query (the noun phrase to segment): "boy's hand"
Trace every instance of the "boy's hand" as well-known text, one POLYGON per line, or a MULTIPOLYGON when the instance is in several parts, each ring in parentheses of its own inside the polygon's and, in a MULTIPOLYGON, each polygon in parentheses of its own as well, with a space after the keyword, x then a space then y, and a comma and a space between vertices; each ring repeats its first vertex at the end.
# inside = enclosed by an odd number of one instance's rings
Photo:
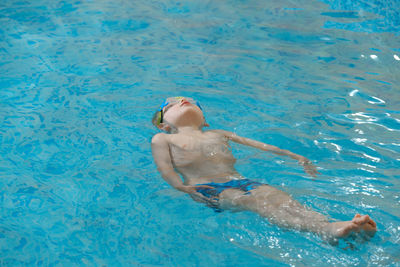
POLYGON ((206 185, 198 185, 194 186, 188 185, 183 185, 178 188, 177 189, 183 192, 187 193, 191 196, 193 200, 200 202, 205 203, 208 205, 215 206, 217 206, 218 203, 216 199, 209 198, 198 192, 197 191, 196 189, 199 188, 210 188, 212 189, 213 187, 206 185))
POLYGON ((305 172, 315 178, 317 174, 320 174, 317 170, 315 165, 312 164, 311 161, 304 157, 301 157, 299 160, 299 164, 303 166, 305 172))

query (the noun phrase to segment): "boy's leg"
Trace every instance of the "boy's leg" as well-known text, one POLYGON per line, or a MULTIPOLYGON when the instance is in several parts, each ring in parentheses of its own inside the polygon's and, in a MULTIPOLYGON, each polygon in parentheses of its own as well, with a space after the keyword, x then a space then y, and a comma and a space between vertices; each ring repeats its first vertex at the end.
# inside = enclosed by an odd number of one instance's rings
POLYGON ((263 217, 268 218, 273 223, 283 227, 301 230, 317 232, 319 229, 321 224, 327 224, 328 220, 325 216, 311 210, 307 209, 297 201, 292 198, 286 193, 268 185, 262 185, 251 191, 251 194, 243 194, 243 191, 236 189, 232 189, 224 190, 220 195, 220 203, 222 208, 240 210, 249 210, 257 213, 263 217))
POLYGON ((236 189, 228 189, 223 191, 220 195, 220 202, 221 208, 239 210, 249 210, 257 213, 263 217, 268 218, 270 222, 278 225, 282 227, 305 231, 314 232, 327 237, 342 237, 346 236, 352 232, 356 232, 362 229, 374 234, 376 230, 376 223, 367 216, 356 215, 352 221, 330 223, 327 217, 321 214, 311 210, 305 207, 284 192, 268 185, 262 185, 251 191, 251 194, 243 194, 243 191, 236 189))

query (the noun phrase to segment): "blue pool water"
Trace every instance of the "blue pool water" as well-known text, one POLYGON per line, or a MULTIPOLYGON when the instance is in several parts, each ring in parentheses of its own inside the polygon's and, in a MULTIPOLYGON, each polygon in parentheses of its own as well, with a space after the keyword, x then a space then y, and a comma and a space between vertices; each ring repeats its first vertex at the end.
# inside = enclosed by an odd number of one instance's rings
POLYGON ((400 266, 400 85, 399 0, 352 1, 341 0, 275 1, 153 1, 103 0, 99 1, 3 0, 0 7, 0 266, 288 266, 400 266), (369 214, 377 221, 379 231, 370 242, 344 241, 333 247, 312 234, 284 230, 251 213, 217 213, 169 187, 157 171, 151 157, 150 139, 157 132, 150 122, 153 113, 164 97, 172 95, 192 96, 201 102, 211 129, 224 129, 292 151, 310 158, 322 173, 314 181, 292 160, 234 144, 232 148, 238 160, 237 168, 244 176, 276 186, 317 211, 339 220, 350 220, 356 213, 369 214))

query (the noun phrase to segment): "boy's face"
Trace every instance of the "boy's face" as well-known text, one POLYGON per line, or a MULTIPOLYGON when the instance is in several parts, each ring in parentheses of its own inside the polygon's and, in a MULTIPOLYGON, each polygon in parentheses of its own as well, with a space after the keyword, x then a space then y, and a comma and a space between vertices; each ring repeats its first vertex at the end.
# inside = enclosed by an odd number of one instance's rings
POLYGON ((192 124, 199 124, 200 127, 204 122, 204 116, 202 111, 193 99, 187 98, 181 97, 183 98, 168 98, 167 101, 169 104, 163 108, 163 121, 166 121, 178 127, 183 125, 192 124))

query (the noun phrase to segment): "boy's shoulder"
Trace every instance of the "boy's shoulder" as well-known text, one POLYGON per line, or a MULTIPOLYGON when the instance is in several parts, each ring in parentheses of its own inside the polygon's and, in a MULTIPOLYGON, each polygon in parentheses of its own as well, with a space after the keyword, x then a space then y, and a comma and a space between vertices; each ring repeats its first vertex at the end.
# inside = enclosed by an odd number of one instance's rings
POLYGON ((159 133, 155 134, 152 138, 151 143, 154 144, 161 143, 167 141, 168 135, 165 133, 159 133))
MULTIPOLYGON (((172 140, 170 139, 171 134, 164 133, 162 132, 163 133, 158 133, 153 136, 151 142, 153 144, 168 143, 172 140)), ((222 136, 226 137, 230 137, 233 133, 232 133, 228 131, 218 129, 215 129, 211 130, 205 131, 205 133, 222 136)))
POLYGON ((206 132, 214 133, 220 135, 226 136, 230 134, 232 134, 228 131, 217 129, 213 129, 215 130, 210 130, 206 132))

